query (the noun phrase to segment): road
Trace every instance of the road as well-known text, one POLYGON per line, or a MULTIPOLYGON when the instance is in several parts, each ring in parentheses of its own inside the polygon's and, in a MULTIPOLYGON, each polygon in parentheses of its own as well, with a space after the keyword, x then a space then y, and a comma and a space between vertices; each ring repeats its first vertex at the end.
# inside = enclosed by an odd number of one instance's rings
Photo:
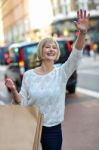
POLYGON ((91 57, 88 58, 88 57, 83 58, 80 65, 79 64, 78 71, 78 89, 83 89, 79 91, 82 91, 83 93, 83 91, 87 94, 96 95, 98 99, 99 97, 99 57, 98 55, 96 60, 95 60, 91 57))
MULTIPOLYGON (((77 89, 75 94, 67 95, 66 101, 65 118, 64 122, 62 123, 63 135, 63 145, 62 150, 99 150, 99 135, 98 131, 99 125, 99 92, 99 85, 98 87, 99 81, 99 61, 94 61, 91 59, 84 58, 81 63, 81 64, 78 69, 78 80, 77 89)), ((3 79, 4 72, 6 68, 7 67, 0 67, 0 87, 2 82, 4 82, 3 79)))
POLYGON ((1 88, 5 86, 3 86, 4 84, 4 75, 6 68, 6 66, 0 66, 0 91, 1 89, 4 90, 1 88))
POLYGON ((6 66, 1 66, 0 64, 0 81, 4 78, 4 74, 6 69, 6 66))
POLYGON ((0 104, 4 105, 5 103, 8 104, 12 103, 12 97, 10 93, 8 91, 5 85, 4 77, 5 69, 6 71, 6 66, 0 66, 0 104))

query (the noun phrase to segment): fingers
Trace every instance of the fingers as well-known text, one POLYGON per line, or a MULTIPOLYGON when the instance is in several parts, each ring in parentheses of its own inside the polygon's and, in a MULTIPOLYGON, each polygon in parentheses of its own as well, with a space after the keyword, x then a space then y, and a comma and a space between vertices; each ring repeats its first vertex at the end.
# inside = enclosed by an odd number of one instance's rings
POLYGON ((86 18, 86 10, 84 10, 84 18, 86 18))
POLYGON ((8 78, 5 80, 5 83, 6 87, 12 91, 12 90, 16 90, 16 87, 12 79, 8 78))
POLYGON ((77 11, 77 17, 78 19, 87 18, 89 19, 90 15, 89 12, 87 15, 86 10, 79 9, 81 10, 77 11))
POLYGON ((89 12, 87 18, 89 19, 90 18, 90 14, 89 12))
POLYGON ((8 83, 14 84, 15 83, 11 80, 13 79, 7 78, 5 81, 5 85, 8 83))
POLYGON ((79 11, 77 11, 77 17, 79 20, 80 16, 79 15, 79 11))

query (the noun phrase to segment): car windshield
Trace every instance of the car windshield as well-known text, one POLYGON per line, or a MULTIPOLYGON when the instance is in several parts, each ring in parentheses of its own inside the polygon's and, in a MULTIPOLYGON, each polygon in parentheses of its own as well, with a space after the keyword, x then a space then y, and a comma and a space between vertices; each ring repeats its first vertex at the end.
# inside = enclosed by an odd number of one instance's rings
POLYGON ((18 64, 18 60, 19 56, 18 54, 19 48, 17 47, 9 49, 8 48, 9 57, 11 62, 15 62, 16 63, 17 62, 18 64))
POLYGON ((25 66, 26 70, 32 68, 33 68, 39 65, 40 64, 40 60, 38 59, 37 50, 38 43, 33 43, 35 44, 28 45, 20 48, 20 51, 22 48, 23 52, 23 57, 25 64, 25 66))
POLYGON ((69 52, 66 40, 62 40, 58 41, 58 42, 60 49, 60 54, 61 52, 60 56, 59 60, 55 63, 63 63, 67 60, 69 56, 69 52))

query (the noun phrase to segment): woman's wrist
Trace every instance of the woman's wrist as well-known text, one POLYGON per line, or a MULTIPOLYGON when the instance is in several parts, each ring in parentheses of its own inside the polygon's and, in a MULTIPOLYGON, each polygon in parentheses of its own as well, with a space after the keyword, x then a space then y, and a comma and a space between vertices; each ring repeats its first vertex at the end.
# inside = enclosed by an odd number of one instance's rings
POLYGON ((80 35, 86 35, 87 34, 87 30, 79 30, 80 35))
POLYGON ((14 100, 14 101, 16 104, 20 104, 21 102, 20 98, 19 93, 18 94, 16 87, 15 86, 15 84, 11 90, 12 96, 14 100))
POLYGON ((15 85, 13 85, 12 89, 11 87, 11 92, 14 93, 17 91, 15 85))

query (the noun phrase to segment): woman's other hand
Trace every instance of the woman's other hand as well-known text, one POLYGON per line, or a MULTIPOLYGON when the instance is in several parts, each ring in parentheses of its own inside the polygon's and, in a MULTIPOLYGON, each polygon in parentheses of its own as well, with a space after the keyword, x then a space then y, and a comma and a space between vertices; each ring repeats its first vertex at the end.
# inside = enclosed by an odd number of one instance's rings
POLYGON ((13 81, 11 80, 13 79, 8 78, 6 80, 5 78, 5 83, 6 87, 12 91, 15 91, 16 89, 16 87, 13 81))
POLYGON ((82 10, 82 9, 78 11, 77 12, 77 21, 74 22, 78 30, 82 32, 87 32, 89 25, 89 20, 90 14, 85 11, 87 10, 82 10))

